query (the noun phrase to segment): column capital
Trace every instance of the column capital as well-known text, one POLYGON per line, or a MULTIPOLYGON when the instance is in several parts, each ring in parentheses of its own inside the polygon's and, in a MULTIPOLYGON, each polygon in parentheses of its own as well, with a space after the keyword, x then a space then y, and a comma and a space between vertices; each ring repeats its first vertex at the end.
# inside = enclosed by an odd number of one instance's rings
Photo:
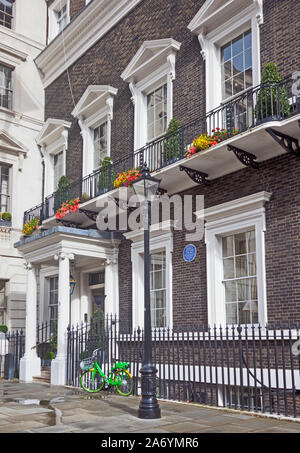
POLYGON ((24 264, 24 268, 27 270, 31 270, 33 267, 32 263, 30 262, 25 262, 24 264))
POLYGON ((58 252, 58 253, 54 255, 54 260, 57 261, 68 259, 69 260, 74 260, 75 258, 74 254, 71 254, 63 252, 58 252))
POLYGON ((118 262, 118 258, 116 257, 112 257, 110 258, 106 258, 105 261, 105 265, 108 266, 112 264, 117 264, 118 262))

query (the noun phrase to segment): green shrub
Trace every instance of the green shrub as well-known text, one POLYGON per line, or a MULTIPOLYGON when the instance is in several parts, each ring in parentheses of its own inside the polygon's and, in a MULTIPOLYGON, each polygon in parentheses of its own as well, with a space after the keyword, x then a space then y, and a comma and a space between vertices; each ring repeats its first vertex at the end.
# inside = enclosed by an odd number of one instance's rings
POLYGON ((101 172, 99 173, 98 186, 98 191, 100 192, 104 192, 108 191, 114 179, 113 162, 111 158, 107 156, 103 159, 101 167, 101 172))
POLYGON ((8 329, 9 328, 5 325, 0 325, 0 332, 7 333, 8 329))
POLYGON ((12 217, 11 213, 5 212, 3 213, 2 214, 2 220, 7 221, 11 221, 12 217))
POLYGON ((62 203, 63 203, 69 200, 70 196, 70 184, 67 177, 66 176, 62 176, 59 181, 58 184, 57 189, 55 193, 54 205, 54 209, 56 210, 61 207, 62 203))
POLYGON ((164 162, 167 162, 173 159, 179 158, 180 154, 180 136, 179 132, 178 132, 181 126, 179 121, 175 118, 174 118, 170 121, 166 134, 167 136, 170 135, 170 137, 166 139, 165 143, 164 144, 164 162))
POLYGON ((51 351, 48 351, 45 355, 45 359, 48 360, 53 360, 55 358, 55 354, 51 351))
POLYGON ((283 79, 279 72, 276 64, 272 62, 266 64, 262 72, 261 87, 258 93, 257 102, 255 109, 256 119, 262 120, 272 116, 279 116, 285 117, 289 114, 290 110, 286 89, 283 83, 283 79), (267 86, 269 85, 275 85, 273 86, 267 86))

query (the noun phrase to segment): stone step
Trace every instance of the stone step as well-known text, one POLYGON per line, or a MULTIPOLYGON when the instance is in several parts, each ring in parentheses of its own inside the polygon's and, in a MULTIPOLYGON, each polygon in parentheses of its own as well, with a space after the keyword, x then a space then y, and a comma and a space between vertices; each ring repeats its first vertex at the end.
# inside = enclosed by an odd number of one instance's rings
POLYGON ((51 375, 51 367, 47 366, 43 366, 42 368, 41 366, 41 376, 37 376, 33 377, 33 382, 40 383, 44 382, 45 383, 49 383, 50 385, 51 375))

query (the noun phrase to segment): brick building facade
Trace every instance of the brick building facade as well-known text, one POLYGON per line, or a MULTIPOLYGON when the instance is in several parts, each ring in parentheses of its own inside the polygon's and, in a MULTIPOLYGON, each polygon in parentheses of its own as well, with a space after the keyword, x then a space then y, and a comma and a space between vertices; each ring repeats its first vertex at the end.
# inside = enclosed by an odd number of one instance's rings
MULTIPOLYGON (((161 186, 171 195, 204 195, 205 237, 196 242, 196 258, 190 263, 183 259, 186 231, 176 231, 169 227, 160 235, 155 236, 157 259, 164 263, 164 296, 165 324, 176 328, 196 323, 205 325, 237 319, 241 322, 244 309, 251 312, 251 323, 297 320, 299 313, 299 212, 298 200, 300 163, 297 155, 299 148, 284 147, 266 129, 271 129, 295 140, 299 139, 297 92, 292 88, 291 75, 300 69, 300 52, 297 43, 297 26, 300 19, 300 6, 297 0, 234 1, 225 11, 222 1, 168 0, 163 5, 157 0, 124 1, 122 12, 115 3, 100 12, 94 0, 89 2, 70 0, 68 4, 70 22, 36 59, 45 87, 45 127, 38 140, 45 157, 46 174, 55 140, 61 140, 65 175, 78 192, 72 195, 81 197, 88 187, 89 198, 81 201, 83 208, 97 214, 97 194, 91 188, 98 180, 101 170, 91 167, 90 145, 96 136, 88 135, 101 125, 100 112, 104 112, 109 137, 105 142, 111 161, 117 163, 128 157, 131 168, 141 156, 162 180, 161 186), (159 113, 169 120, 177 118, 184 129, 185 152, 193 138, 203 132, 210 134, 218 124, 229 131, 230 110, 234 113, 231 125, 242 124, 236 137, 231 134, 226 143, 218 145, 220 159, 207 151, 184 161, 182 153, 174 162, 156 165, 169 142, 159 142, 166 132, 166 127, 153 144, 143 138, 141 124, 148 125, 149 113, 145 105, 163 85, 166 108, 159 113), (260 97, 261 74, 265 65, 275 62, 283 79, 276 81, 275 95, 279 96, 284 85, 289 104, 288 114, 269 115, 261 121, 257 108, 260 97), (239 234, 244 235, 247 250, 231 257, 218 256, 220 243, 236 239, 239 234), (210 184, 196 184, 179 167, 178 162, 199 172, 205 172, 210 184), (235 315, 225 315, 225 304, 239 302, 242 292, 254 290, 259 294, 245 296, 243 308, 237 308, 235 315), (94 30, 93 10, 103 27, 93 34, 99 39, 83 38, 83 30, 90 22, 90 31, 94 30), (234 263, 234 277, 220 279, 220 262, 230 264, 226 257, 234 263), (237 264, 242 255, 246 258, 247 275, 237 273, 237 264), (250 271, 250 259, 255 259, 255 277, 258 286, 253 290, 250 271), (222 96, 221 82, 227 91, 229 81, 233 96, 222 96), (255 251, 249 247, 251 231, 255 231, 255 251), (231 288, 230 299, 223 299, 226 285, 231 288), (230 47, 231 57, 227 60, 226 53, 230 47), (237 89, 235 83, 242 83, 242 90, 237 89), (251 44, 245 44, 251 35, 251 44)), ((87 294, 83 290, 85 274, 105 270, 105 312, 111 309, 135 328, 143 315, 140 306, 140 279, 135 273, 142 257, 138 235, 116 236, 109 245, 115 252, 114 258, 105 256, 104 268, 81 257, 82 250, 76 252, 76 241, 80 239, 77 231, 58 231, 55 217, 48 214, 56 190, 46 182, 46 199, 26 216, 43 215, 42 233, 31 240, 26 239, 17 245, 28 259, 53 235, 70 235, 75 247, 73 260, 79 284, 75 298, 79 307, 75 315, 71 313, 71 321, 82 321, 86 313, 91 314, 93 308, 87 294), (108 278, 108 266, 115 266, 108 278)), ((88 221, 82 212, 79 217, 69 217, 70 227, 77 223, 78 230, 95 231, 95 219, 88 221)), ((54 276, 55 266, 48 256, 40 262, 54 276)), ((96 289, 91 286, 89 296, 96 289)))

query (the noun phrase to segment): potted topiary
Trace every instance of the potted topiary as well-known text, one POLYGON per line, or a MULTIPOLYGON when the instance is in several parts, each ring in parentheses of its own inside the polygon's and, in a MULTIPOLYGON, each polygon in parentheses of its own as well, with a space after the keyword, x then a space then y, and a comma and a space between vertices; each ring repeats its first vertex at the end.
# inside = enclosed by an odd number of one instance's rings
POLYGON ((5 226, 11 226, 11 221, 12 217, 11 213, 7 212, 3 212, 1 216, 0 223, 0 225, 5 226))
POLYGON ((180 138, 180 125, 179 121, 174 117, 170 122, 166 134, 167 137, 164 143, 163 161, 162 166, 169 165, 177 160, 180 156, 181 147, 180 138))
POLYGON ((57 210, 65 201, 69 200, 70 192, 70 184, 67 177, 66 176, 62 176, 59 180, 56 192, 55 191, 54 202, 54 210, 57 210))
POLYGON ((5 333, 3 334, 7 333, 8 329, 9 328, 5 325, 0 325, 0 332, 5 333))
POLYGON ((111 158, 107 156, 107 157, 104 158, 102 162, 96 189, 96 195, 100 195, 110 190, 111 185, 114 178, 113 173, 114 175, 113 166, 113 162, 111 158))
POLYGON ((53 351, 47 351, 45 355, 44 362, 44 366, 51 366, 51 362, 55 357, 55 355, 53 351))
POLYGON ((257 96, 257 100, 255 108, 256 125, 266 121, 282 119, 288 116, 290 109, 286 88, 283 82, 283 79, 279 72, 276 64, 272 62, 266 64, 262 72, 261 86, 257 96))

